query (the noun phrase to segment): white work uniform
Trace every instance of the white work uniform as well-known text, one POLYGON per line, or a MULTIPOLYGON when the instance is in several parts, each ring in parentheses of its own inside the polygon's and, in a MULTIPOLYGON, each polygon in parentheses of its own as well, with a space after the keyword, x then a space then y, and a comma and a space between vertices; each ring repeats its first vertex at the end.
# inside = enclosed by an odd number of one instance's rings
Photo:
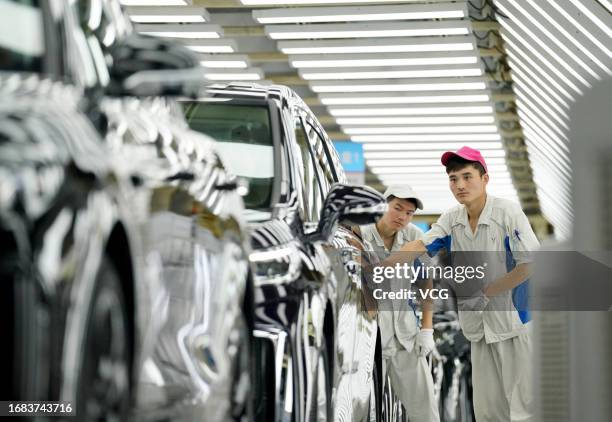
MULTIPOLYGON (((464 335, 471 341, 472 359, 472 374, 474 389, 474 408, 477 422, 532 421, 531 398, 531 346, 528 328, 530 316, 526 306, 527 286, 526 281, 513 290, 492 298, 484 312, 462 310, 459 302, 459 319, 464 335)), ((486 282, 495 281, 512 270, 516 265, 531 262, 533 252, 538 248, 539 244, 526 216, 518 204, 488 195, 474 234, 470 228, 466 207, 461 204, 444 213, 422 239, 431 257, 444 247, 449 252, 480 251, 487 262, 486 282)))
MULTIPOLYGON (((419 322, 412 305, 407 300, 394 300, 378 311, 378 320, 381 333, 382 353, 385 360, 386 372, 390 378, 392 387, 405 408, 410 422, 439 422, 438 406, 434 396, 434 388, 432 375, 425 356, 418 356, 414 347, 416 338, 419 331, 419 322)), ((368 251, 373 252, 382 260, 386 258, 392 251, 398 251, 404 243, 422 238, 423 233, 419 228, 412 224, 397 232, 392 247, 391 251, 387 249, 375 225, 360 226, 362 237, 368 251)), ((401 286, 406 288, 410 281, 401 280, 401 286)), ((398 283, 392 283, 393 288, 399 287, 398 283)))

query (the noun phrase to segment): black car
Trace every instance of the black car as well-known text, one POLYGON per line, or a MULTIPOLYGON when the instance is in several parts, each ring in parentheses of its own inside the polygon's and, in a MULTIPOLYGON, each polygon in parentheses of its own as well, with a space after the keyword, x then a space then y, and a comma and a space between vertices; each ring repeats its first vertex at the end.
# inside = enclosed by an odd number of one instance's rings
POLYGON ((0 214, 3 335, 10 347, 3 363, 3 400, 62 400, 70 404, 79 420, 227 420, 249 418, 250 395, 251 301, 247 239, 238 184, 221 163, 210 139, 189 129, 171 97, 196 92, 202 77, 198 61, 185 49, 166 42, 134 34, 117 1, 46 2, 24 1, 0 2, 0 24, 8 26, 12 19, 23 23, 23 33, 0 43, 0 214))
POLYGON ((381 195, 369 187, 347 185, 336 151, 312 112, 294 92, 286 87, 239 84, 213 85, 207 89, 208 98, 183 102, 186 118, 191 127, 216 139, 219 153, 231 172, 248 180, 250 189, 245 201, 250 230, 255 283, 256 384, 256 421, 353 420, 377 419, 380 414, 380 347, 376 317, 366 309, 367 294, 356 269, 357 250, 353 245, 359 241, 346 226, 373 222, 385 211, 386 205, 381 195))

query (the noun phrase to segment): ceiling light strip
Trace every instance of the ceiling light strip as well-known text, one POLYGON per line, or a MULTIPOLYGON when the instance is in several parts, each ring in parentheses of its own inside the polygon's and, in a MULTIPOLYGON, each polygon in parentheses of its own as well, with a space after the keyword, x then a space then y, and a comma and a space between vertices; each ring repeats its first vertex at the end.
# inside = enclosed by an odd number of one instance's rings
POLYGON ((248 55, 240 54, 199 54, 198 57, 202 66, 210 68, 237 68, 242 69, 246 68, 250 66, 250 62, 248 55))
POLYGON ((362 127, 343 127, 344 132, 350 135, 385 134, 432 134, 436 133, 440 134, 465 133, 496 133, 498 129, 496 125, 480 125, 476 126, 409 126, 387 127, 374 126, 362 127))
MULTIPOLYGON (((448 184, 448 176, 445 171, 445 167, 439 162, 435 165, 431 166, 430 170, 426 171, 422 168, 420 172, 416 172, 410 177, 413 177, 415 181, 426 182, 431 182, 437 184, 444 183, 448 184)), ((496 183, 505 183, 512 180, 509 172, 506 170, 495 173, 495 177, 496 183)), ((384 180, 388 180, 392 178, 397 178, 401 176, 401 174, 387 173, 380 173, 380 178, 384 180)))
MULTIPOLYGON (((401 174, 386 173, 378 174, 375 173, 380 180, 386 184, 403 183, 412 185, 423 194, 426 193, 419 188, 421 186, 433 186, 446 187, 447 190, 449 181, 444 167, 439 163, 435 171, 423 173, 401 174)), ((509 173, 495 173, 494 177, 490 176, 490 183, 495 183, 499 186, 504 186, 513 185, 511 177, 509 173)))
MULTIPOLYGON (((406 174, 417 174, 431 172, 444 171, 443 165, 436 165, 434 166, 410 167, 369 167, 372 172, 378 175, 387 174, 385 175, 393 174, 397 175, 406 174)), ((506 165, 492 165, 487 167, 490 172, 497 173, 508 173, 508 169, 506 165)))
MULTIPOLYGON (((437 142, 460 141, 474 143, 472 142, 491 141, 501 141, 503 137, 498 133, 468 133, 466 134, 453 133, 449 134, 434 134, 430 135, 424 134, 414 135, 406 134, 384 135, 355 135, 350 137, 353 142, 364 143, 389 143, 396 142, 400 143, 417 142, 437 142)), ((437 148, 437 145, 432 144, 432 148, 437 148)), ((394 144, 398 147, 402 144, 394 144)))
MULTIPOLYGON (((264 6, 272 5, 287 6, 301 5, 316 4, 329 4, 330 0, 286 0, 282 1, 274 0, 240 0, 241 3, 245 5, 264 6)), ((341 4, 356 3, 371 3, 373 0, 332 0, 334 4, 335 3, 341 4)), ((419 0, 382 0, 387 3, 413 1, 421 1, 419 0)), ((433 0, 436 1, 441 1, 439 0, 433 0)))
POLYGON ((327 106, 342 105, 385 105, 408 104, 430 104, 451 103, 466 103, 487 102, 492 99, 486 91, 477 91, 457 93, 457 92, 439 92, 427 94, 412 95, 401 93, 393 92, 382 94, 376 92, 366 93, 362 93, 358 95, 341 93, 325 95, 319 95, 319 99, 322 104, 327 106))
POLYGON ((515 54, 511 56, 509 56, 509 61, 512 71, 512 77, 518 76, 534 90, 540 97, 544 99, 562 115, 569 120, 568 110, 570 105, 566 102, 534 72, 528 69, 527 71, 515 54))
POLYGON ((552 121, 548 115, 532 103, 519 86, 515 86, 515 94, 517 94, 517 104, 518 108, 532 116, 538 116, 538 123, 545 127, 549 133, 555 134, 566 142, 568 139, 566 132, 560 128, 552 121), (519 102, 521 106, 518 106, 519 102))
POLYGON ((559 146, 559 142, 551 140, 549 136, 541 131, 539 127, 536 126, 530 118, 521 113, 521 118, 524 122, 524 132, 526 139, 540 145, 544 149, 545 149, 549 157, 553 157, 558 161, 559 165, 563 166, 566 171, 571 172, 571 166, 569 158, 567 154, 563 153, 563 151, 559 146), (535 135, 535 137, 531 136, 532 140, 529 135, 535 135))
POLYGON ((530 157, 533 167, 541 169, 547 177, 553 177, 556 183, 550 183, 550 188, 555 189, 560 192, 564 192, 569 196, 570 190, 571 177, 567 171, 561 171, 556 161, 551 158, 539 145, 529 141, 528 145, 530 149, 530 157))
POLYGON ((233 53, 237 51, 237 45, 234 40, 226 39, 209 39, 191 40, 188 39, 184 40, 180 40, 181 44, 194 51, 202 53, 233 53))
POLYGON ((133 6, 124 8, 132 21, 136 23, 201 23, 210 21, 210 16, 204 7, 192 6, 181 6, 177 7, 169 6, 133 6))
POLYGON ((542 148, 546 149, 550 157, 553 157, 559 161, 566 171, 571 172, 571 166, 568 154, 563 151, 563 147, 561 145, 561 141, 549 135, 541 130, 542 129, 533 122, 538 119, 532 119, 532 117, 527 116, 521 111, 519 115, 521 118, 523 123, 525 136, 526 136, 525 131, 532 133, 536 133, 537 137, 533 141, 542 145, 542 148))
MULTIPOLYGON (((612 29, 603 22, 597 14, 590 9, 584 4, 580 1, 574 0, 569 0, 575 7, 579 9, 581 13, 588 17, 593 23, 603 31, 608 38, 612 38, 612 29)), ((603 20, 604 19, 602 15, 603 20)))
MULTIPOLYGON (((561 41, 550 32, 543 23, 543 19, 539 18, 537 19, 524 8, 514 0, 510 0, 510 2, 515 9, 524 16, 536 27, 539 32, 544 34, 547 37, 572 60, 581 67, 595 79, 601 79, 601 77, 595 72, 581 59, 568 48, 565 43, 561 41)), ((575 76, 589 87, 591 86, 577 71, 574 76, 575 76)), ((541 41, 540 46, 546 46, 547 42, 541 41)), ((541 39, 538 35, 532 33, 531 36, 535 36, 541 39)))
MULTIPOLYGON (((553 8, 573 25, 575 26, 576 32, 580 33, 584 35, 594 44, 606 55, 612 58, 612 51, 606 47, 603 43, 579 22, 569 13, 554 0, 546 0, 553 8)), ((568 0, 563 0, 564 4, 568 0)))
POLYGON ((573 44, 577 51, 587 56, 589 60, 590 60, 598 66, 605 72, 610 75, 612 75, 612 69, 604 64, 597 55, 592 53, 585 45, 576 38, 579 37, 583 39, 583 41, 588 41, 588 39, 584 38, 584 34, 578 32, 573 35, 568 31, 564 27, 561 23, 561 19, 556 19, 552 16, 535 2, 531 2, 530 6, 540 13, 546 20, 549 24, 553 26, 555 30, 560 32, 568 40, 573 44))
POLYGON ((389 68, 381 67, 370 69, 360 69, 356 70, 349 68, 322 69, 317 71, 307 70, 299 70, 298 72, 303 79, 310 80, 341 80, 364 79, 408 78, 438 78, 461 77, 473 77, 482 76, 484 71, 479 67, 473 67, 471 68, 460 65, 447 65, 442 68, 433 66, 425 66, 420 69, 398 67, 394 68, 389 68))
POLYGON ((209 39, 219 38, 223 36, 223 31, 220 25, 206 23, 202 24, 196 24, 136 24, 135 29, 140 33, 153 36, 175 38, 198 39, 198 38, 209 39))
MULTIPOLYGON (((367 143, 363 144, 364 151, 417 151, 444 150, 455 150, 465 146, 465 142, 457 141, 459 142, 441 142, 434 145, 428 142, 406 142, 401 144, 393 143, 367 143)), ((487 150, 503 150, 504 148, 502 142, 475 142, 470 144, 482 151, 487 150)))
POLYGON ((200 65, 206 68, 217 69, 245 69, 249 67, 249 65, 247 62, 239 60, 200 60, 200 65))
MULTIPOLYGON (((448 176, 445 171, 445 167, 439 163, 435 166, 432 166, 430 171, 413 172, 408 174, 404 173, 375 173, 379 179, 385 183, 407 182, 406 177, 410 177, 409 183, 417 184, 422 184, 444 186, 448 186, 449 181, 448 176)), ((500 185, 507 184, 505 185, 512 184, 512 181, 510 173, 506 171, 494 173, 494 177, 490 176, 490 183, 493 183, 493 180, 500 185)))
POLYGON ((559 125, 563 127, 567 130, 569 130, 568 122, 569 118, 565 116, 560 116, 546 103, 542 99, 543 97, 539 96, 531 89, 531 85, 522 79, 518 77, 518 74, 513 74, 513 81, 515 84, 515 95, 516 93, 516 89, 520 89, 523 94, 520 95, 524 97, 527 96, 537 102, 543 110, 547 111, 549 115, 555 119, 559 125))
POLYGON ((372 53, 331 55, 327 54, 296 55, 289 57, 289 62, 293 67, 302 69, 321 68, 339 68, 343 67, 352 68, 382 66, 408 66, 449 65, 461 65, 478 64, 479 60, 478 56, 469 54, 465 52, 452 52, 447 52, 442 55, 438 52, 404 53, 372 53))
POLYGON ((525 141, 530 153, 537 151, 535 150, 541 151, 544 157, 543 160, 551 164, 548 173, 555 175, 557 185, 558 183, 564 183, 568 185, 571 181, 571 170, 567 169, 569 167, 562 158, 554 154, 542 139, 534 132, 530 128, 526 128, 525 133, 526 138, 525 141), (556 159, 553 157, 559 157, 556 159))
POLYGON ((191 3, 191 0, 120 0, 120 3, 125 6, 185 6, 191 3))
POLYGON ((346 93, 353 92, 393 92, 442 91, 483 90, 487 88, 487 83, 480 78, 467 78, 457 79, 449 78, 445 79, 441 78, 434 81, 426 79, 422 80, 417 79, 413 80, 382 80, 378 81, 366 80, 336 81, 318 81, 310 83, 310 88, 315 92, 319 93, 342 92, 346 93))
POLYGON ((366 39, 328 40, 315 40, 281 41, 277 43, 279 50, 286 54, 327 54, 331 53, 342 54, 371 53, 379 54, 386 53, 427 52, 466 51, 475 51, 476 47, 474 37, 460 36, 441 37, 424 37, 400 39, 394 38, 366 39))
MULTIPOLYGON (((512 24, 515 23, 537 44, 541 46, 544 44, 537 38, 537 36, 525 28, 522 24, 502 18, 500 18, 499 21, 503 28, 522 44, 523 47, 530 51, 561 80, 579 94, 583 94, 583 91, 572 81, 556 66, 549 61, 546 56, 552 57, 574 76, 578 75, 580 80, 586 82, 585 85, 589 83, 561 59, 547 46, 543 47, 547 54, 543 54, 536 49, 533 45, 533 43, 526 40, 514 29, 512 24)), ((508 12, 510 17, 511 12, 508 12)))
POLYGON ((484 116, 436 116, 432 117, 428 116, 410 117, 336 117, 336 123, 341 126, 350 125, 437 125, 460 124, 491 124, 495 123, 495 117, 492 115, 486 115, 484 116))
POLYGON ((530 128, 526 128, 526 143, 530 149, 530 157, 533 151, 534 165, 545 165, 547 168, 547 174, 554 175, 559 182, 568 188, 571 181, 571 173, 567 170, 567 166, 563 164, 559 166, 560 157, 551 151, 547 144, 534 132, 530 128))
MULTIPOLYGON (((538 45, 551 57, 564 68, 568 72, 588 88, 592 86, 590 82, 588 81, 567 62, 554 51, 546 42, 542 41, 542 37, 530 30, 520 19, 516 17, 506 8, 500 3, 499 7, 507 13, 509 19, 504 19, 507 25, 510 18, 513 24, 517 25, 529 38, 538 45)), ((580 94, 582 94, 582 90, 569 79, 563 75, 566 82, 575 91, 580 94)), ((546 60, 544 55, 540 55, 542 61, 546 60)), ((533 43, 527 47, 532 48, 533 43)))
POLYGON ((518 111, 527 116, 536 122, 537 126, 543 130, 546 129, 546 131, 552 138, 560 140, 556 143, 565 151, 569 151, 567 144, 569 141, 568 137, 565 132, 553 129, 554 125, 547 116, 535 110, 532 104, 522 97, 517 97, 517 105, 518 111))
POLYGON ((263 73, 261 69, 255 68, 248 68, 243 70, 228 70, 221 72, 217 73, 209 72, 205 73, 205 78, 211 81, 257 81, 263 79, 263 73))
MULTIPOLYGON (((523 51, 518 45, 514 43, 511 35, 507 32, 503 33, 506 49, 511 57, 515 57, 519 56, 526 61, 524 62, 530 64, 530 66, 523 66, 528 69, 532 67, 538 72, 534 72, 540 75, 549 81, 550 85, 554 86, 558 92, 564 95, 569 100, 572 102, 576 99, 552 76, 552 75, 541 67, 535 60, 534 56, 523 51)), ((549 84, 545 84, 542 86, 546 86, 549 84)))
MULTIPOLYGON (((434 159, 390 159, 378 159, 366 158, 367 166, 380 168, 383 167, 388 167, 407 166, 411 167, 428 166, 435 166, 440 165, 440 158, 434 159)), ((487 165, 498 165, 505 164, 506 162, 505 158, 490 158, 486 160, 487 165)))
POLYGON ((461 3, 425 4, 373 6, 363 6, 353 7, 349 6, 331 7, 314 7, 286 8, 262 10, 254 10, 252 14, 254 19, 261 24, 315 23, 332 22, 385 21, 438 19, 460 19, 468 16, 466 2, 461 3))
MULTIPOLYGON (((367 160, 371 159, 435 159, 439 161, 443 153, 447 151, 444 149, 432 150, 428 151, 391 151, 387 152, 365 151, 364 156, 367 160)), ((506 156, 505 150, 500 149, 498 150, 485 150, 482 154, 486 161, 493 158, 505 158, 506 156)))
POLYGON ((604 7, 612 14, 612 2, 611 4, 609 0, 595 0, 604 7))
POLYGON ((326 39, 343 38, 366 38, 405 37, 423 37, 469 35, 471 29, 468 21, 425 21, 421 22, 362 23, 307 24, 303 25, 265 25, 265 32, 268 37, 274 40, 326 39))
POLYGON ((459 106, 448 103, 435 106, 423 107, 407 107, 397 108, 385 107, 375 108, 370 105, 360 106, 352 106, 349 108, 343 108, 327 106, 328 110, 331 115, 337 117, 366 116, 404 116, 427 115, 457 115, 488 114, 495 111, 493 106, 488 103, 478 103, 471 106, 459 106))

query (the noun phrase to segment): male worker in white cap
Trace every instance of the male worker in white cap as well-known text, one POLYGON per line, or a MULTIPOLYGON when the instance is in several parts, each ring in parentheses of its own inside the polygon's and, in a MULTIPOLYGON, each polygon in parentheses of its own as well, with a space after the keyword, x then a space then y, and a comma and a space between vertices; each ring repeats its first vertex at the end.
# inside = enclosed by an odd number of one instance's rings
POLYGON ((518 204, 489 195, 486 191, 489 178, 485 161, 479 151, 466 146, 455 152, 446 152, 441 159, 449 178, 449 187, 459 204, 441 215, 432 228, 422 239, 405 244, 401 249, 412 257, 427 252, 431 257, 443 248, 457 256, 486 256, 486 279, 480 284, 476 284, 476 294, 472 293, 463 302, 459 301, 459 318, 463 333, 471 343, 472 374, 474 409, 477 422, 500 422, 533 421, 531 386, 531 347, 528 325, 530 317, 526 303, 527 295, 527 286, 525 282, 529 277, 532 254, 539 244, 526 216, 518 204))
MULTIPOLYGON (((378 319, 381 332, 382 352, 385 360, 386 372, 390 378, 393 389, 405 408, 410 422, 439 422, 438 405, 434 397, 434 388, 432 375, 425 357, 435 348, 432 323, 432 304, 430 300, 423 301, 422 319, 419 328, 419 319, 415 312, 414 303, 406 299, 394 299, 378 305, 378 319)), ((409 185, 395 185, 388 188, 384 194, 388 204, 388 210, 376 224, 360 226, 361 235, 367 249, 382 261, 392 252, 399 251, 404 243, 423 238, 423 232, 411 222, 416 209, 423 209, 423 204, 419 196, 409 185)), ((400 284, 404 287, 407 281, 403 280, 400 284)), ((398 286, 397 281, 390 284, 398 286)))

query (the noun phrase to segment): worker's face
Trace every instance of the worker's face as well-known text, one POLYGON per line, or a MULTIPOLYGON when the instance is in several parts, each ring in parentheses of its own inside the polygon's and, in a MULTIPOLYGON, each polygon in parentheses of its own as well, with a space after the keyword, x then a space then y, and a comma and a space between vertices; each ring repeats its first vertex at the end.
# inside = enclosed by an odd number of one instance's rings
POLYGON ((413 202, 406 199, 395 198, 389 202, 387 211, 382 218, 383 222, 385 226, 397 232, 406 227, 411 221, 416 210, 416 206, 413 202))
POLYGON ((467 205, 478 199, 485 194, 487 185, 489 178, 488 174, 481 175, 477 169, 470 165, 456 171, 452 171, 448 174, 449 180, 449 186, 454 196, 459 203, 467 205))

